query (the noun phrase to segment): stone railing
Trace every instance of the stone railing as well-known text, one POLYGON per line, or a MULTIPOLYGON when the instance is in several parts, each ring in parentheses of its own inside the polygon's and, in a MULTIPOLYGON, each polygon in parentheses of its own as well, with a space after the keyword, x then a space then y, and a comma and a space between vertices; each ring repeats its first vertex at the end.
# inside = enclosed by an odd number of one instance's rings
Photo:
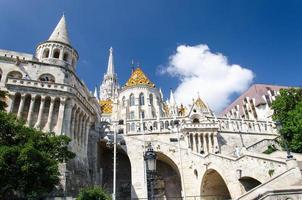
POLYGON ((94 109, 93 108, 88 102, 86 98, 75 88, 69 85, 65 84, 54 83, 48 82, 43 82, 34 80, 20 79, 12 78, 8 78, 7 83, 5 84, 9 85, 21 87, 28 87, 40 89, 53 90, 65 92, 75 95, 90 111, 90 112, 94 113, 94 109))

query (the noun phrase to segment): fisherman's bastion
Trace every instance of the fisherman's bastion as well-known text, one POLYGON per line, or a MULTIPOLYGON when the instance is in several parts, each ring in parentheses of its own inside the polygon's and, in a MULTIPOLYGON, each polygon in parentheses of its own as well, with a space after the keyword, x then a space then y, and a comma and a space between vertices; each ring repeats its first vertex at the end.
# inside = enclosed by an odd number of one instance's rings
POLYGON ((162 91, 143 71, 144 66, 138 66, 129 71, 129 80, 125 83, 119 83, 114 63, 113 48, 109 48, 109 58, 108 65, 101 84, 94 92, 90 92, 83 81, 78 78, 76 71, 79 54, 70 41, 64 15, 62 17, 49 38, 37 45, 35 54, 30 54, 0 49, 0 89, 8 92, 7 102, 8 102, 7 112, 14 113, 19 119, 23 119, 28 126, 59 135, 68 135, 72 140, 69 148, 78 155, 73 160, 60 165, 61 183, 52 196, 72 198, 76 196, 81 188, 92 185, 101 186, 112 193, 113 187, 113 171, 114 135, 116 135, 116 199, 148 199, 148 194, 145 153, 151 146, 156 155, 156 171, 154 175, 154 198, 159 199, 213 200, 232 199, 244 200, 253 199, 285 199, 289 200, 302 199, 302 178, 300 169, 302 160, 301 154, 291 154, 293 157, 287 155, 286 151, 282 150, 276 141, 279 137, 277 126, 272 120, 271 102, 275 99, 280 87, 265 85, 254 85, 233 104, 220 115, 215 115, 209 107, 197 93, 192 99, 191 105, 184 105, 176 101, 171 89, 169 100, 164 100, 162 91), (278 150, 270 154, 264 153, 270 144, 278 150))

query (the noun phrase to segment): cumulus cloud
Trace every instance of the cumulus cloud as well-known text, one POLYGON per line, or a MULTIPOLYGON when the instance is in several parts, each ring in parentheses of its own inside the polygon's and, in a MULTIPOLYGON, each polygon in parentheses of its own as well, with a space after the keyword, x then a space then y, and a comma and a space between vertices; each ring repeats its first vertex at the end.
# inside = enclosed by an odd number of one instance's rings
POLYGON ((179 79, 180 83, 175 90, 175 97, 178 103, 182 103, 186 105, 192 103, 192 98, 196 99, 198 93, 203 100, 208 103, 211 109, 217 112, 221 111, 226 106, 230 103, 230 99, 231 95, 242 92, 248 88, 252 81, 254 76, 252 71, 239 65, 228 63, 227 57, 226 57, 220 53, 215 53, 211 52, 208 46, 203 44, 194 46, 182 45, 177 47, 176 53, 170 56, 168 64, 164 69, 164 72, 179 79))

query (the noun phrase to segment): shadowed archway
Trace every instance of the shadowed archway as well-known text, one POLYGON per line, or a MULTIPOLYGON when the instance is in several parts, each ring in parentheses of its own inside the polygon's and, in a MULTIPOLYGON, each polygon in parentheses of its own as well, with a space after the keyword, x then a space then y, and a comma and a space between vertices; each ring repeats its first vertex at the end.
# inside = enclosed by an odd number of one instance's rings
POLYGON ((210 169, 206 171, 203 177, 201 187, 201 195, 205 197, 203 198, 206 200, 222 200, 231 199, 231 196, 227 186, 221 175, 215 170, 214 169, 210 169))
POLYGON ((239 181, 241 184, 245 191, 246 192, 247 192, 252 189, 256 187, 261 184, 261 182, 254 178, 245 176, 246 177, 241 177, 239 180, 239 181))
POLYGON ((164 154, 160 152, 156 152, 157 156, 156 178, 155 183, 155 194, 156 198, 161 199, 174 199, 181 198, 181 180, 179 171, 177 166, 169 157, 164 154))
MULTIPOLYGON (((128 156, 122 148, 118 147, 117 150, 117 168, 116 175, 117 179, 116 182, 116 199, 120 199, 131 200, 131 164, 128 156)), ((99 142, 98 155, 98 168, 100 176, 100 182, 102 187, 106 189, 111 194, 113 190, 113 146, 108 146, 105 142, 101 141, 103 142, 99 142)))

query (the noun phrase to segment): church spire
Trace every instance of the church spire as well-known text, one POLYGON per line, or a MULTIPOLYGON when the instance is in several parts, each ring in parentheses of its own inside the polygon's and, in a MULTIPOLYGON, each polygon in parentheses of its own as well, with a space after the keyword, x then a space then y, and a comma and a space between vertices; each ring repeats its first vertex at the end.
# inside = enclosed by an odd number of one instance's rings
POLYGON ((65 18, 64 13, 63 15, 48 40, 49 41, 54 41, 61 42, 65 44, 71 45, 70 42, 68 35, 67 27, 65 18))
POLYGON ((170 91, 170 97, 169 102, 171 106, 175 106, 176 104, 174 94, 171 88, 170 91))
POLYGON ((108 61, 107 74, 114 75, 115 72, 114 67, 113 53, 113 49, 114 48, 110 47, 109 52, 109 57, 108 61))

